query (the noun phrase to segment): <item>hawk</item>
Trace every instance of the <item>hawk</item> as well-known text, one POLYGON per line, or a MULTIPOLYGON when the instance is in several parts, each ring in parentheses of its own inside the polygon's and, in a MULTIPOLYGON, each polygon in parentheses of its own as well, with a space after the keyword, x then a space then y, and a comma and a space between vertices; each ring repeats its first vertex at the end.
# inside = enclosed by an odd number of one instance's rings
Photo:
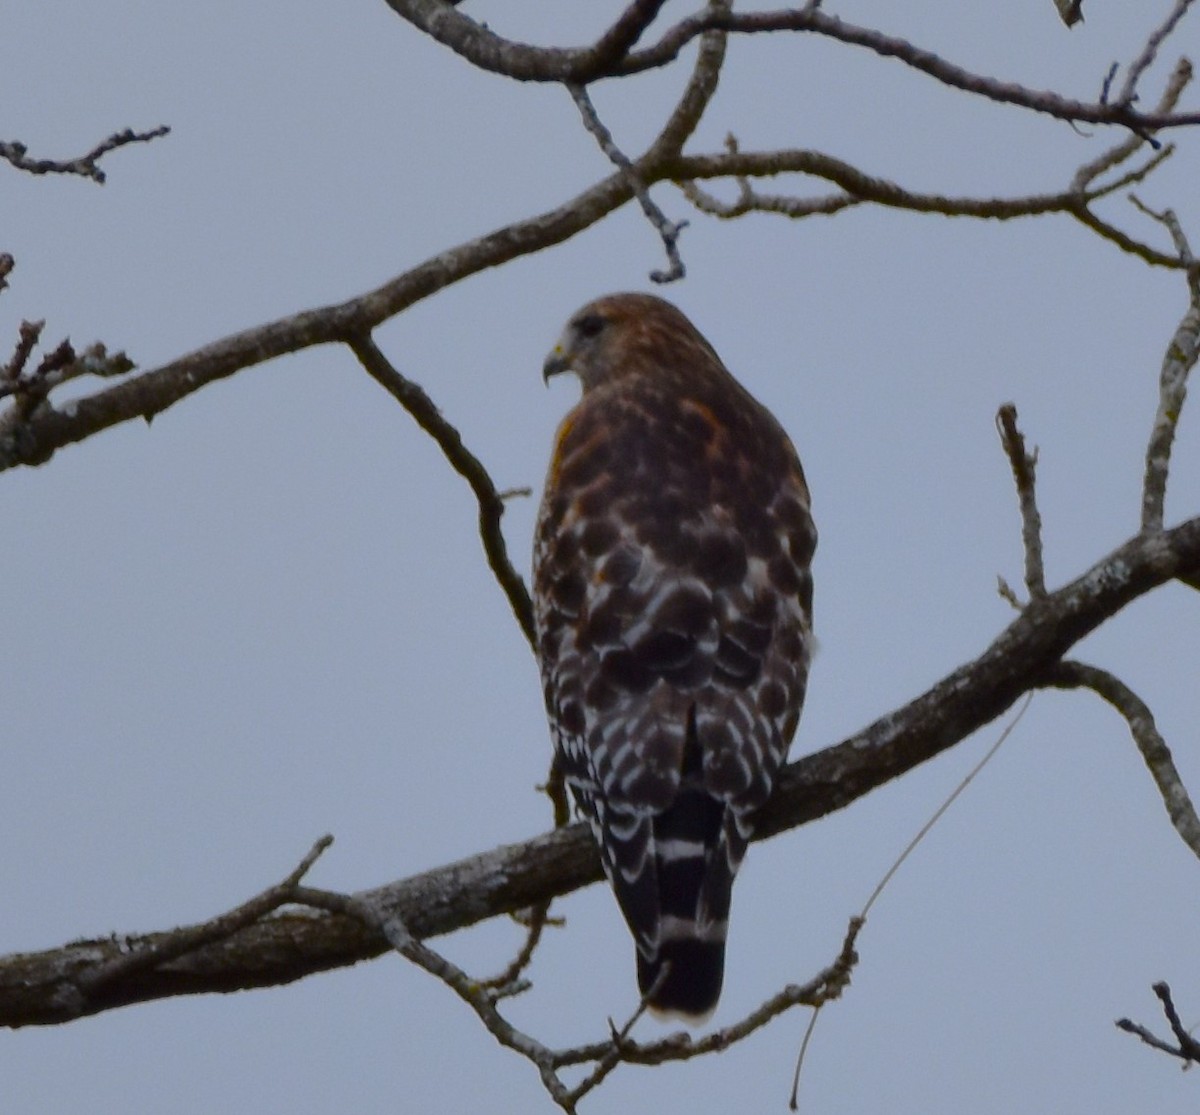
POLYGON ((575 313, 544 365, 544 379, 569 370, 579 376, 584 394, 558 430, 536 528, 533 583, 538 655, 551 729, 561 769, 599 844, 603 866, 637 946, 639 989, 654 1013, 698 1024, 710 1017, 720 995, 732 882, 750 839, 756 812, 765 802, 798 724, 812 648, 810 566, 817 541, 806 482, 794 448, 778 422, 728 372, 712 347, 678 309, 657 297, 629 292, 599 298, 575 313))

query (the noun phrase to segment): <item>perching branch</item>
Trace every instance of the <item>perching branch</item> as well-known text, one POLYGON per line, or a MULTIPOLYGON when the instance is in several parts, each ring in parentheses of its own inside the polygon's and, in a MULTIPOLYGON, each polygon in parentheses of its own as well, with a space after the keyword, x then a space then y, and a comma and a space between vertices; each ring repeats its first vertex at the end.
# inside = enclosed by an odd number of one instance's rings
POLYGON ((26 145, 17 141, 0 142, 0 159, 4 159, 18 169, 35 175, 62 174, 82 176, 101 184, 106 181, 106 174, 98 165, 99 160, 108 153, 121 147, 136 143, 145 143, 170 133, 170 127, 161 126, 145 132, 134 132, 131 128, 115 133, 98 144, 85 154, 74 159, 62 160, 37 159, 29 157, 26 145))
MULTIPOLYGON (((985 651, 909 703, 889 713, 844 742, 791 763, 780 774, 775 793, 760 815, 757 838, 764 839, 835 811, 949 748, 1006 711, 1024 693, 1039 686, 1073 645, 1140 596, 1187 571, 1200 573, 1200 516, 1157 534, 1134 536, 1072 582, 1030 603, 985 651)), ((274 914, 223 941, 80 998, 69 991, 78 986, 80 975, 129 947, 142 947, 163 939, 162 934, 79 942, 46 952, 20 954, 0 960, 0 1027, 58 1023, 121 1005, 174 995, 276 985, 380 954, 387 942, 342 915, 274 914)), ((596 849, 584 825, 577 824, 379 888, 363 896, 395 913, 416 938, 425 939, 532 906, 599 880, 601 872, 596 849)))

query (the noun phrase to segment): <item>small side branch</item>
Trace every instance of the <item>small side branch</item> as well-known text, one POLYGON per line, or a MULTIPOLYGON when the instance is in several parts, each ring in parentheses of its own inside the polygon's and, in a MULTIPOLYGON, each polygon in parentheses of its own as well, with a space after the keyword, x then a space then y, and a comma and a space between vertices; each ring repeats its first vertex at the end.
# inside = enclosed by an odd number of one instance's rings
POLYGON ((1035 477, 1037 454, 1027 452, 1023 436, 1017 426, 1017 409, 1010 403, 1002 406, 997 413, 996 422, 1002 445, 1011 466, 1017 490, 1022 524, 1022 536, 1025 559, 1025 583, 1031 599, 1046 596, 1041 533, 1041 519, 1036 500, 1035 477))
POLYGON ((282 881, 240 906, 203 924, 178 929, 164 939, 119 956, 80 974, 77 984, 87 996, 107 985, 192 953, 206 945, 227 939, 284 905, 296 901, 295 897, 301 881, 322 854, 333 842, 333 837, 327 834, 317 841, 294 870, 282 881))
POLYGON ((106 181, 106 174, 98 165, 100 159, 111 151, 135 143, 145 143, 169 134, 170 128, 165 125, 143 132, 136 132, 128 128, 112 135, 98 144, 85 154, 74 159, 62 160, 37 159, 29 157, 26 145, 16 141, 0 142, 0 159, 4 159, 18 169, 35 175, 58 174, 82 176, 101 184, 106 181))
POLYGON ((1200 1044, 1184 1028, 1174 1004, 1169 986, 1161 981, 1152 985, 1152 989, 1160 1001, 1176 1042, 1174 1046, 1156 1036, 1146 1028, 1133 1022, 1127 1018, 1118 1019, 1115 1024, 1119 1029, 1137 1036, 1146 1044, 1153 1048, 1183 1060, 1185 1069, 1192 1063, 1200 1063, 1200 1044))
MULTIPOLYGON (((723 219, 734 219, 751 212, 776 213, 796 220, 815 215, 832 215, 842 210, 862 203, 866 199, 844 192, 813 198, 804 198, 762 194, 755 190, 746 175, 735 175, 738 191, 737 201, 727 203, 700 188, 693 179, 679 182, 680 188, 689 201, 701 212, 723 219)), ((736 157, 741 151, 735 134, 726 135, 725 148, 727 154, 736 157)))
POLYGON ((503 1016, 498 1005, 506 993, 473 978, 443 955, 415 937, 397 913, 368 895, 347 895, 297 886, 292 893, 295 902, 358 920, 373 934, 383 936, 394 950, 448 987, 468 1006, 498 1042, 533 1063, 551 1099, 565 1112, 574 1113, 580 1100, 599 1085, 621 1063, 655 1065, 720 1052, 747 1037, 795 1005, 818 1006, 839 996, 848 984, 857 956, 853 947, 861 922, 853 919, 837 960, 806 984, 788 986, 737 1023, 693 1041, 682 1032, 653 1043, 639 1044, 630 1038, 633 1027, 645 1012, 648 997, 644 997, 620 1029, 610 1022, 610 1036, 604 1041, 557 1051, 516 1027, 503 1016), (591 1070, 572 1088, 561 1077, 561 1069, 591 1064, 591 1070))
POLYGON ((1178 422, 1186 397, 1188 376, 1200 353, 1200 264, 1195 257, 1174 211, 1154 212, 1132 197, 1141 211, 1163 224, 1171 234, 1180 261, 1186 270, 1189 288, 1189 304, 1164 354, 1160 375, 1158 408, 1147 448, 1142 500, 1142 531, 1149 533, 1162 531, 1171 452, 1178 422))
POLYGON ((616 144, 610 132, 599 118, 584 85, 567 84, 567 88, 581 115, 584 125, 593 136, 604 153, 626 178, 644 214, 660 235, 670 265, 668 271, 656 270, 650 273, 651 280, 661 285, 684 278, 685 268, 678 249, 678 237, 688 222, 671 222, 650 196, 647 186, 631 161, 616 144))
MULTIPOLYGON (((123 351, 110 355, 103 344, 97 342, 79 354, 66 339, 51 351, 45 353, 35 367, 30 367, 30 360, 41 339, 45 321, 23 321, 20 327, 18 339, 9 361, 0 368, 0 400, 11 398, 12 404, 0 414, 0 439, 19 437, 29 419, 36 413, 52 391, 63 383, 81 376, 118 377, 134 369, 134 364, 123 351)), ((3 280, 3 260, 0 260, 0 284, 3 280)))
POLYGON ((1200 859, 1200 820, 1173 760, 1170 749, 1158 730, 1151 710, 1125 683, 1107 671, 1077 661, 1065 660, 1048 671, 1044 684, 1058 688, 1086 688, 1092 690, 1122 715, 1162 798, 1172 825, 1194 855, 1200 859))
POLYGON ((316 842, 299 864, 285 879, 234 909, 200 924, 182 927, 149 937, 112 938, 115 946, 104 959, 78 967, 65 978, 55 997, 55 1008, 61 1020, 81 1017, 128 1002, 128 988, 152 972, 165 973, 172 963, 193 956, 206 947, 226 942, 242 931, 261 922, 279 908, 295 901, 300 882, 323 852, 332 844, 332 837, 327 835, 316 842))
POLYGON ((483 464, 466 448, 457 429, 447 421, 429 396, 420 386, 401 374, 388 360, 367 332, 352 337, 348 343, 366 371, 403 406, 423 430, 433 438, 451 465, 469 484, 479 505, 479 530, 489 564, 531 648, 536 646, 532 605, 527 586, 509 558, 501 526, 504 503, 483 464))
MULTIPOLYGON (((1080 167, 1072 183, 1077 191, 1082 192, 1102 173, 1124 162, 1146 144, 1146 138, 1133 131, 1129 136, 1096 158, 1080 167)), ((1193 77, 1192 65, 1188 59, 1182 57, 1171 72, 1155 111, 1168 112, 1174 110, 1184 90, 1193 77)), ((1102 94, 1102 100, 1107 102, 1107 90, 1113 75, 1111 70, 1105 82, 1105 90, 1102 94)))
POLYGON ((1174 30, 1191 5, 1192 0, 1176 0, 1174 7, 1160 26, 1151 33, 1138 57, 1130 64, 1125 81, 1115 103, 1120 106, 1130 108, 1137 102, 1137 85, 1144 73, 1153 65, 1159 49, 1174 30))

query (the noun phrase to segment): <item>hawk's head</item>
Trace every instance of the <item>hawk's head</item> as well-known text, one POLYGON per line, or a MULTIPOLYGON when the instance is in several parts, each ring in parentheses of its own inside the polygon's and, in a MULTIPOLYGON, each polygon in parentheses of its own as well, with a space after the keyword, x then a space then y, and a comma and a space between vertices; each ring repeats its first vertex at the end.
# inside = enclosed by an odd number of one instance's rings
POLYGON ((620 293, 601 297, 582 307, 569 320, 559 340, 544 362, 543 377, 547 383, 551 376, 572 370, 580 379, 585 392, 615 379, 693 364, 698 355, 704 363, 717 358, 710 346, 676 307, 652 295, 637 293, 620 293))

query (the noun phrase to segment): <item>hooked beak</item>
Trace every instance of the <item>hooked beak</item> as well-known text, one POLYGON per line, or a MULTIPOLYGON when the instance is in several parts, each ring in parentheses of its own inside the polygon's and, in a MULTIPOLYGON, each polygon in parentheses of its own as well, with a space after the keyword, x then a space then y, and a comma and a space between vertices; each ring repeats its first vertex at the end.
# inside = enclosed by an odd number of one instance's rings
POLYGON ((546 358, 543 367, 543 378, 544 384, 548 384, 551 377, 568 371, 570 367, 570 358, 561 345, 557 345, 546 358))

